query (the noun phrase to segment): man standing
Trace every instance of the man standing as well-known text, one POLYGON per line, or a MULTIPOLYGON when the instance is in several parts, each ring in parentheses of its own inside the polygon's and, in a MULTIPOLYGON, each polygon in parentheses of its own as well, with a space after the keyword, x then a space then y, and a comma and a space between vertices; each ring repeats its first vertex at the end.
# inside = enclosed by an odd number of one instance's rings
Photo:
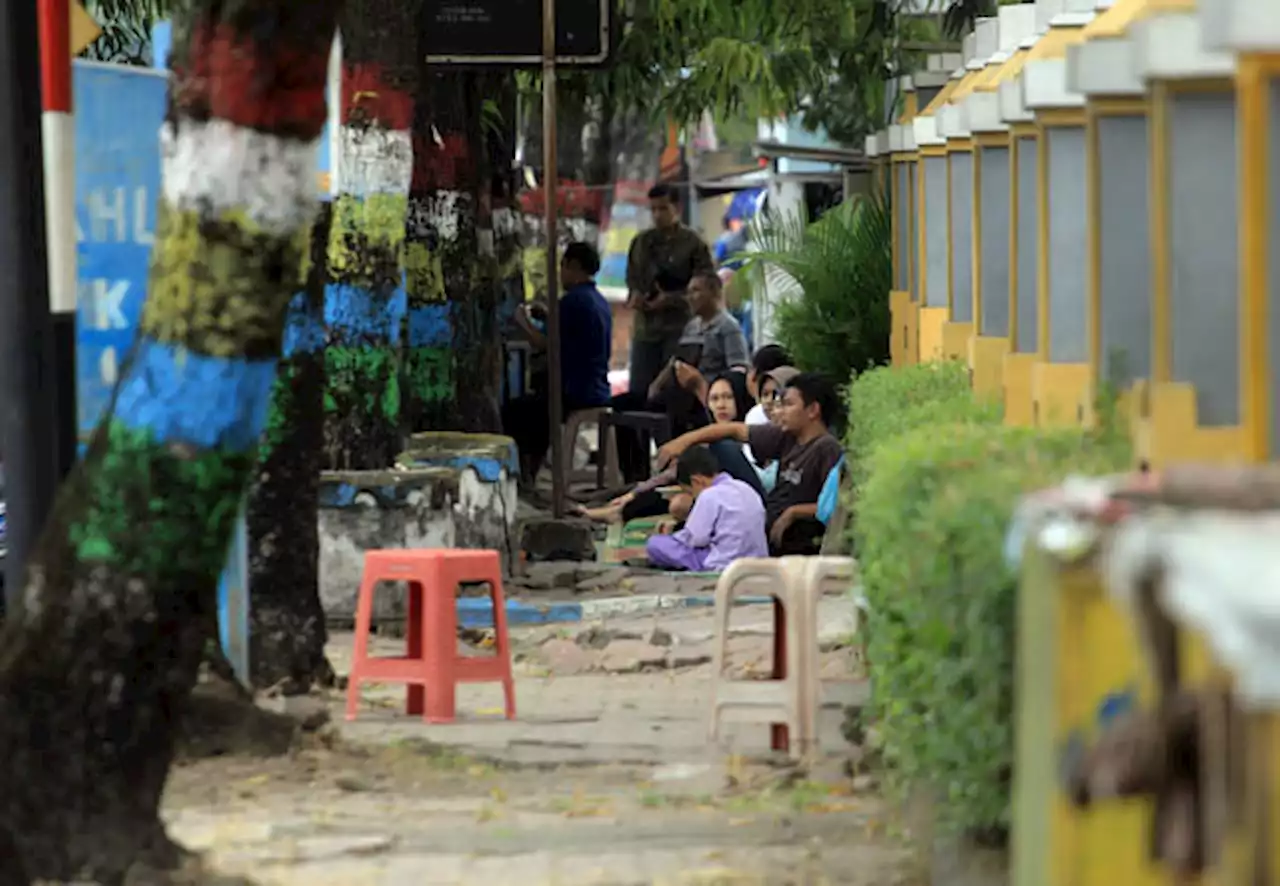
POLYGON ((628 303, 635 311, 630 361, 630 391, 643 397, 654 380, 675 354, 683 332, 692 315, 686 292, 691 280, 700 273, 715 273, 710 251, 699 235, 680 221, 680 206, 676 188, 666 184, 657 184, 648 193, 653 226, 636 237, 630 248, 627 267, 628 303))
MULTIPOLYGON (((558 301, 561 334, 560 351, 563 411, 566 417, 574 411, 608 405, 610 401, 608 374, 612 335, 612 319, 609 305, 596 286, 594 278, 601 263, 596 249, 586 242, 574 242, 567 247, 561 260, 560 277, 566 292, 558 301)), ((516 441, 520 456, 522 481, 530 486, 535 482, 550 443, 551 433, 547 390, 539 390, 509 402, 503 410, 503 426, 506 433, 516 441)), ((522 304, 516 311, 515 320, 536 349, 546 349, 546 335, 531 318, 522 304)))

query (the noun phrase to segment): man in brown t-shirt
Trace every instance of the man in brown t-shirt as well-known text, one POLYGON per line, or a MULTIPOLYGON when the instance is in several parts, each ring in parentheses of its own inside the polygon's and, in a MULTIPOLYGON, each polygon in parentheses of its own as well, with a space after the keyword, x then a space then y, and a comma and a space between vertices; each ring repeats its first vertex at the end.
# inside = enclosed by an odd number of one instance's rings
POLYGON ((842 455, 841 443, 829 432, 828 422, 837 408, 837 396, 831 385, 822 376, 803 372, 788 383, 776 414, 777 424, 755 425, 736 423, 712 424, 685 434, 662 447, 658 454, 658 467, 662 469, 692 445, 716 445, 727 440, 749 444, 757 461, 774 460, 778 462, 777 482, 765 499, 767 525, 771 550, 776 555, 818 553, 825 527, 817 518, 817 502, 827 477, 842 455))

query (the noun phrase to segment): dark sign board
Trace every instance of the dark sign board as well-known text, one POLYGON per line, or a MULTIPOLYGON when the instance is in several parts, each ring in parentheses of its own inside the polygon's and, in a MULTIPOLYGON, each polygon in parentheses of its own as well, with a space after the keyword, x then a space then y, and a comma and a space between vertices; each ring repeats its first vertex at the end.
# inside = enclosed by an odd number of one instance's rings
MULTIPOLYGON (((426 0, 424 7, 425 42, 428 63, 503 67, 535 66, 542 62, 542 0, 426 0)), ((601 65, 608 61, 614 36, 614 0, 556 0, 557 64, 582 66, 601 65)))

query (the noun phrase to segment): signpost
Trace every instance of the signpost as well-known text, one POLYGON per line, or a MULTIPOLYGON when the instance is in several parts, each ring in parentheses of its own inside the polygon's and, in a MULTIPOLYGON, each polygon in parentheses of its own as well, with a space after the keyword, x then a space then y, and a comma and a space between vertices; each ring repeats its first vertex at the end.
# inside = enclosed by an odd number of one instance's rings
POLYGON ((546 255, 548 382, 553 510, 557 519, 564 515, 566 484, 563 457, 563 408, 561 384, 558 259, 556 100, 556 66, 598 66, 609 62, 616 30, 614 23, 614 0, 429 0, 424 6, 424 32, 428 64, 490 68, 542 66, 544 228, 546 255))
POLYGON ((611 54, 615 32, 613 18, 614 0, 506 0, 429 0, 424 6, 424 36, 429 64, 465 65, 487 67, 533 67, 546 62, 544 21, 552 21, 555 63, 559 65, 592 66, 606 64, 611 54))

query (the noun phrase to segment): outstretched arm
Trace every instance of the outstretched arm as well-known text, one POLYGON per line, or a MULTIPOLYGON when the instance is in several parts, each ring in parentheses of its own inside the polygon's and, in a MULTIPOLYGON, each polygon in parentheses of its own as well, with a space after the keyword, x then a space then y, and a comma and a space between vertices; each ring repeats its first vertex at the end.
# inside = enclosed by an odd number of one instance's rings
POLYGON ((747 443, 749 438, 747 425, 735 422, 728 423, 715 423, 689 432, 667 443, 658 450, 656 463, 659 470, 665 469, 690 447, 698 445, 707 445, 723 440, 734 440, 741 443, 747 443))

